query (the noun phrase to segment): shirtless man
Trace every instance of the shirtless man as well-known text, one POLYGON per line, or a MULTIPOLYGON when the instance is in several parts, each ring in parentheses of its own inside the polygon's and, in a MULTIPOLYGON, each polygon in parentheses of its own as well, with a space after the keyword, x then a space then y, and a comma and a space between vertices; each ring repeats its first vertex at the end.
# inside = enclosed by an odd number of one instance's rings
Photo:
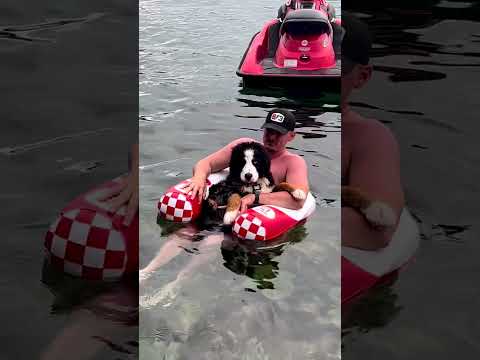
MULTIPOLYGON (((366 25, 350 15, 342 14, 342 25, 346 32, 342 42, 342 74, 341 85, 342 89, 341 98, 342 120, 342 164, 341 168, 342 184, 357 187, 367 194, 369 198, 382 201, 391 207, 395 213, 397 226, 404 204, 404 196, 401 183, 399 150, 398 145, 391 131, 377 120, 365 118, 352 110, 348 103, 351 92, 360 89, 368 83, 372 74, 372 67, 369 63, 369 53, 371 45, 371 39, 366 25)), ((366 222, 363 216, 353 209, 348 207, 342 207, 342 246, 352 247, 367 250, 376 250, 385 247, 391 239, 396 227, 382 231, 374 229, 366 222)))
MULTIPOLYGON (((271 171, 276 184, 285 181, 299 188, 308 193, 309 189, 307 165, 301 156, 290 153, 286 148, 287 144, 295 138, 295 117, 290 111, 283 109, 273 109, 268 114, 262 128, 264 129, 263 138, 263 144, 271 159, 271 171), (279 114, 282 116, 274 116, 274 114, 279 114)), ((193 198, 198 194, 200 199, 204 196, 206 180, 211 173, 217 172, 227 168, 231 157, 232 150, 237 144, 256 140, 248 138, 240 138, 230 143, 216 152, 199 161, 195 166, 193 170, 193 177, 190 183, 185 188, 193 198)), ((303 206, 304 200, 300 201, 294 199, 286 192, 276 192, 274 193, 262 193, 259 198, 259 204, 270 205, 275 205, 292 209, 299 209, 303 206)), ((250 194, 242 198, 241 212, 245 210, 250 206, 254 204, 255 195, 250 194)))
MULTIPOLYGON (((283 109, 274 109, 269 112, 263 125, 263 144, 271 158, 271 171, 276 184, 286 181, 308 194, 309 190, 308 173, 307 165, 303 158, 295 154, 290 153, 286 148, 287 144, 295 138, 295 117, 290 111, 283 109)), ((244 142, 257 141, 249 138, 241 138, 233 141, 221 149, 199 161, 194 167, 191 182, 183 188, 193 197, 199 195, 199 200, 203 197, 205 192, 206 180, 211 173, 223 170, 228 167, 232 150, 235 145, 244 142)), ((140 270, 140 282, 148 278, 151 273, 168 262, 174 257, 179 254, 192 238, 197 230, 191 225, 169 236, 157 255, 146 267, 140 270)), ((294 200, 288 192, 276 192, 274 193, 263 193, 259 195, 258 204, 275 205, 292 209, 299 209, 304 205, 304 200, 294 200)), ((224 240, 224 234, 213 234, 204 239, 199 247, 204 249, 220 243, 224 240)), ((178 275, 177 280, 171 286, 206 260, 207 253, 204 257, 198 256, 178 275)), ((255 195, 250 194, 242 197, 240 212, 255 204, 255 195)))

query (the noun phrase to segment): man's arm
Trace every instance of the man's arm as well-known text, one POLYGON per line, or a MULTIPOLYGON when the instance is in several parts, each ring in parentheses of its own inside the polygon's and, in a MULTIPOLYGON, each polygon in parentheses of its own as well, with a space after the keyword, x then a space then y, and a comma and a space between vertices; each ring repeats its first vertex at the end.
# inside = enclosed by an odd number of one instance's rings
MULTIPOLYGON (((391 207, 395 214, 397 223, 404 205, 404 197, 401 184, 399 151, 397 142, 389 130, 382 125, 368 123, 369 128, 365 135, 358 134, 363 140, 355 148, 352 154, 349 172, 349 185, 360 189, 372 200, 380 201, 391 207)), ((390 241, 395 229, 391 229, 383 231, 372 228, 362 215, 352 208, 342 207, 342 245, 367 250, 375 250, 385 247, 390 241)))
MULTIPOLYGON (((308 169, 305 161, 302 157, 294 155, 289 160, 286 177, 285 181, 297 189, 302 189, 306 196, 309 192, 308 173, 308 169)), ((297 210, 303 207, 305 200, 295 200, 288 192, 282 191, 283 192, 265 193, 260 194, 259 201, 260 204, 269 205, 274 205, 290 209, 297 210)), ((244 211, 249 204, 246 206, 242 207, 240 211, 244 211)))

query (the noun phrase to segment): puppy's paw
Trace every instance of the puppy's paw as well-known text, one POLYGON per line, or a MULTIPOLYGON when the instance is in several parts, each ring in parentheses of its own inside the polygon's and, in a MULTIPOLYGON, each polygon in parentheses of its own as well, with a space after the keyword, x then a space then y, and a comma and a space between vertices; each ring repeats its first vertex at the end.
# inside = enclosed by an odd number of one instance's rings
POLYGON ((366 218, 370 223, 376 227, 391 227, 395 225, 396 221, 396 216, 393 210, 387 205, 381 202, 376 201, 376 202, 371 203, 371 205, 363 211, 366 218))
POLYGON ((233 223, 237 217, 238 213, 238 210, 234 210, 230 211, 227 211, 224 216, 224 220, 223 221, 225 225, 229 225, 233 224, 233 223))
POLYGON ((291 193, 293 197, 297 200, 304 200, 306 199, 306 195, 304 191, 300 189, 296 189, 291 193))
POLYGON ((203 200, 206 200, 209 196, 209 189, 206 185, 203 196, 203 200))

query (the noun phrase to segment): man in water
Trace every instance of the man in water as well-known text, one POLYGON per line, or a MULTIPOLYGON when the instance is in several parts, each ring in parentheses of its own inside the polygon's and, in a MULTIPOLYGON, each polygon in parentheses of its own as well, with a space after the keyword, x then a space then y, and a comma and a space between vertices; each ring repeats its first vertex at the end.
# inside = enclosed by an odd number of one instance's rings
POLYGON ((392 208, 396 216, 396 226, 392 229, 378 231, 371 227, 360 213, 349 207, 342 207, 342 246, 352 247, 367 250, 375 250, 385 247, 391 239, 396 229, 404 204, 404 196, 401 182, 399 150, 398 145, 391 131, 377 120, 362 117, 351 109, 348 102, 352 91, 361 89, 368 83, 372 75, 372 67, 369 63, 369 54, 371 47, 371 38, 366 25, 349 14, 342 14, 342 25, 346 32, 342 42, 342 70, 341 85, 342 89, 341 98, 342 120, 342 162, 341 166, 342 184, 359 188, 371 198, 383 202, 392 208))
MULTIPOLYGON (((283 109, 274 109, 269 112, 263 125, 263 144, 271 160, 271 171, 276 184, 283 182, 288 182, 308 194, 309 188, 307 166, 303 158, 298 155, 289 152, 286 148, 287 144, 295 138, 295 117, 290 111, 283 109)), ((240 138, 230 143, 221 149, 201 160, 195 165, 191 182, 185 188, 193 198, 198 194, 200 199, 204 196, 207 177, 212 173, 220 171, 228 167, 233 148, 238 144, 255 140, 247 138, 240 138)), ((287 192, 277 192, 273 193, 261 193, 257 203, 267 205, 275 205, 292 209, 300 209, 305 201, 294 200, 287 192)), ((250 194, 242 197, 241 211, 245 210, 255 202, 255 195, 250 194)))
MULTIPOLYGON (((295 138, 295 116, 290 111, 283 109, 274 109, 269 112, 263 125, 263 144, 271 159, 271 171, 276 184, 286 181, 308 194, 309 190, 308 173, 307 165, 303 158, 298 155, 289 152, 286 148, 287 144, 295 138)), ((248 138, 241 138, 233 141, 221 149, 199 161, 194 167, 192 181, 184 188, 193 197, 198 196, 201 200, 205 192, 206 180, 210 174, 228 168, 232 150, 237 144, 256 140, 248 138)), ((156 256, 144 269, 140 270, 140 282, 149 277, 152 272, 168 262, 182 251, 194 237, 196 231, 195 226, 191 225, 172 234, 162 247, 156 256)), ((304 200, 295 200, 286 192, 277 192, 260 194, 257 202, 253 194, 246 195, 241 200, 241 212, 255 204, 275 205, 292 209, 299 209, 304 205, 304 200)), ((164 292, 169 292, 182 277, 187 277, 192 270, 205 261, 209 255, 204 252, 204 256, 196 256, 190 264, 178 275, 177 280, 167 286, 164 292)), ((222 243, 225 239, 224 234, 213 234, 204 239, 199 247, 204 249, 222 243)))

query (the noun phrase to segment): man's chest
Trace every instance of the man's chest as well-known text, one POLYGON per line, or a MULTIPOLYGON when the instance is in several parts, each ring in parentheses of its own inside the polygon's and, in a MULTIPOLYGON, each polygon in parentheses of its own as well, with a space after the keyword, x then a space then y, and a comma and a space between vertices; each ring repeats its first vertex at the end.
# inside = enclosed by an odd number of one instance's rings
POLYGON ((281 159, 276 159, 271 161, 271 169, 272 175, 276 184, 286 181, 286 176, 288 167, 288 163, 284 160, 282 161, 278 161, 281 159))

